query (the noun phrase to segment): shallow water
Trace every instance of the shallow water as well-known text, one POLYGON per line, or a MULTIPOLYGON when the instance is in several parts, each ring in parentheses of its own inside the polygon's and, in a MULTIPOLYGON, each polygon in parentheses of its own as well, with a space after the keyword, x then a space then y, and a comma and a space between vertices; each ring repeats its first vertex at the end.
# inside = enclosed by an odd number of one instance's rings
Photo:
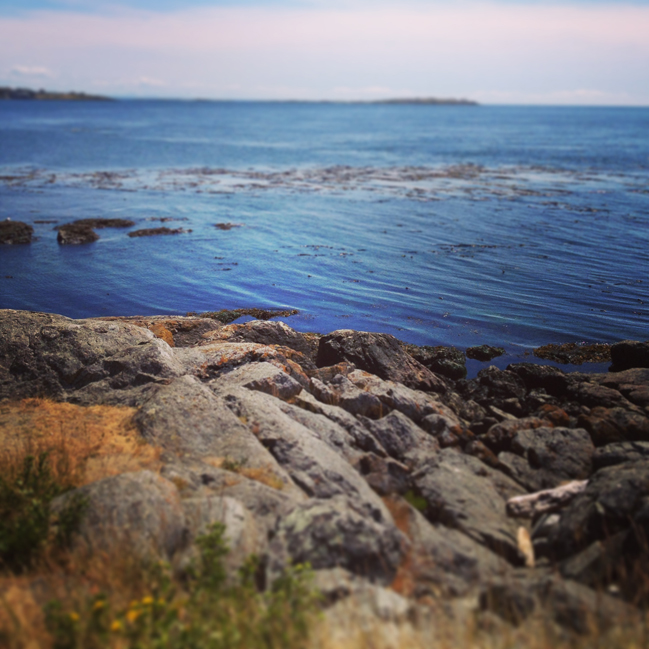
POLYGON ((241 307, 281 307, 301 310, 289 322, 299 330, 327 331, 348 328, 390 332, 407 341, 422 344, 499 344, 513 357, 548 342, 649 339, 649 109, 414 106, 126 101, 109 103, 0 102, 0 217, 34 224, 36 239, 30 246, 0 246, 0 307, 58 312, 72 317, 189 312, 241 307), (100 241, 82 246, 58 246, 53 226, 84 217, 131 218, 135 229, 163 225, 192 231, 173 236, 129 238, 125 229, 99 229, 100 241), (217 222, 238 224, 227 231, 214 227, 217 222))

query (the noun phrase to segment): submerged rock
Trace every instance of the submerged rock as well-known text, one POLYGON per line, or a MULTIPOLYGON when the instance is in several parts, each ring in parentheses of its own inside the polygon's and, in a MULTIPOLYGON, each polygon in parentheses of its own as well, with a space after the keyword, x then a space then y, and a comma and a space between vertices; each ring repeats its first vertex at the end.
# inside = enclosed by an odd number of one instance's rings
POLYGON ((407 345, 406 349, 412 357, 433 372, 453 380, 463 379, 467 376, 466 361, 466 355, 456 347, 436 346, 438 347, 407 345))
POLYGON ((99 237, 90 226, 84 225, 71 224, 67 225, 61 226, 58 229, 57 240, 60 245, 79 245, 96 241, 100 238, 99 237))
POLYGON ((580 365, 584 363, 598 363, 609 362, 611 359, 611 346, 603 343, 589 344, 572 343, 556 344, 553 343, 534 349, 534 355, 540 358, 566 364, 580 365))
POLYGON ((33 232, 33 227, 25 223, 17 221, 8 220, 0 221, 0 244, 4 244, 8 245, 15 244, 27 244, 31 243, 33 232))

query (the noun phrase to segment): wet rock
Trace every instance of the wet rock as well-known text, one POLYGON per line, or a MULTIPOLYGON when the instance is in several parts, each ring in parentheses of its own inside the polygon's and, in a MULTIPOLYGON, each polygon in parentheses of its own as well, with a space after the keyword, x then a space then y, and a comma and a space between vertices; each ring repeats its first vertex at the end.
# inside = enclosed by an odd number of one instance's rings
POLYGON ((63 225, 58 228, 57 240, 60 245, 79 245, 93 242, 98 240, 99 237, 90 226, 83 225, 79 225, 72 223, 74 224, 63 225))
POLYGON ((342 361, 350 362, 360 369, 371 373, 385 380, 391 380, 412 388, 433 392, 444 393, 447 388, 443 381, 409 355, 396 338, 388 334, 381 334, 348 330, 338 330, 320 338, 316 363, 318 367, 333 365, 342 361))
POLYGON ((407 345, 406 350, 413 358, 436 374, 446 377, 453 380, 464 379, 467 374, 465 354, 457 348, 441 346, 434 347, 430 346, 423 346, 407 345))
POLYGON ((453 449, 444 449, 413 475, 413 482, 427 503, 426 516, 430 521, 458 530, 513 563, 522 563, 523 558, 518 549, 517 536, 518 526, 506 516, 506 501, 525 492, 522 487, 505 475, 488 467, 478 459, 458 452, 453 449))
POLYGON ((540 358, 553 361, 564 364, 580 365, 587 362, 598 363, 610 362, 611 358, 611 345, 601 343, 593 344, 571 343, 565 343, 563 344, 550 344, 534 349, 534 355, 540 358))
POLYGON ((230 230, 234 228, 241 227, 243 226, 243 224, 226 222, 228 223, 217 223, 214 227, 221 230, 226 231, 230 230))
POLYGON ((407 541, 394 524, 389 514, 369 518, 354 498, 339 495, 326 500, 314 499, 298 506, 281 521, 271 545, 271 575, 278 573, 289 560, 295 563, 308 563, 316 570, 339 567, 381 584, 391 583, 401 559, 407 548, 407 541))
POLYGON ((180 234, 186 232, 191 232, 191 230, 185 230, 181 228, 172 229, 165 226, 154 228, 148 228, 136 230, 128 233, 128 237, 134 238, 150 236, 165 235, 173 235, 180 234))
MULTIPOLYGON (((250 316, 256 319, 265 321, 275 317, 287 317, 300 313, 297 309, 284 310, 278 309, 240 308, 239 309, 223 310, 212 312, 205 312, 198 314, 200 318, 208 318, 216 320, 224 324, 228 324, 242 316, 250 316)), ((198 315, 196 313, 186 315, 198 315)), ((305 338, 308 335, 304 334, 305 338)))
POLYGON ((623 408, 615 408, 593 407, 588 414, 581 414, 578 419, 578 424, 589 432, 593 441, 596 446, 602 446, 616 442, 633 441, 649 441, 649 418, 635 412, 630 412, 623 408))
POLYGON ((456 388, 463 398, 475 401, 493 415, 493 407, 508 413, 512 410, 522 415, 520 402, 526 395, 525 383, 514 373, 498 369, 493 365, 478 372, 476 379, 470 380, 461 380, 456 383, 456 388))
POLYGON ((502 348, 486 345, 471 347, 466 350, 466 356, 471 359, 486 362, 504 354, 506 351, 502 348))
POLYGON ((94 550, 113 551, 119 548, 128 548, 138 556, 148 558, 159 556, 170 558, 187 543, 187 532, 184 515, 177 489, 174 484, 150 471, 131 472, 104 479, 64 494, 52 502, 51 511, 55 517, 77 497, 85 504, 76 542, 84 544, 94 550))
POLYGON ((6 220, 0 222, 0 244, 5 244, 9 245, 16 244, 28 244, 32 242, 33 227, 25 223, 17 221, 6 220))
POLYGON ((612 365, 609 371, 613 372, 617 372, 633 368, 649 368, 649 342, 645 342, 625 340, 617 343, 611 346, 611 355, 612 365))
POLYGON ((563 396, 568 386, 575 381, 572 375, 567 374, 561 369, 550 366, 536 365, 532 363, 523 362, 509 365, 507 371, 514 374, 520 378, 528 390, 537 389, 542 389, 546 390, 548 394, 555 396, 563 396))

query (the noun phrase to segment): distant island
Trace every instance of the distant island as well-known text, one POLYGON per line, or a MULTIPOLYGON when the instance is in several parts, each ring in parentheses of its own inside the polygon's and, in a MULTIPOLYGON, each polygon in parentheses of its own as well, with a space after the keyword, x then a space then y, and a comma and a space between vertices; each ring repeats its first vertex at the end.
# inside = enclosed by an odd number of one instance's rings
POLYGON ((475 106, 479 103, 473 100, 448 98, 448 99, 429 97, 431 98, 398 98, 370 101, 366 103, 379 104, 411 104, 434 105, 470 105, 475 106))
POLYGON ((63 92, 47 91, 42 89, 38 90, 34 90, 23 88, 0 87, 0 100, 42 100, 77 101, 113 101, 109 97, 97 95, 92 95, 80 92, 63 92))

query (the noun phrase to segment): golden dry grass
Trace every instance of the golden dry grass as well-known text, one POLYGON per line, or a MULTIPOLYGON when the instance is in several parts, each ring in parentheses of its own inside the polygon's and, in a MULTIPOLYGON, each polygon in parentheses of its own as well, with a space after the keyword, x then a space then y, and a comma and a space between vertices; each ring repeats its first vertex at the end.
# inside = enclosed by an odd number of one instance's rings
POLYGON ((63 484, 79 486, 107 477, 141 469, 160 470, 160 450, 146 443, 140 435, 133 421, 135 409, 124 407, 100 406, 83 407, 66 403, 58 403, 44 399, 25 399, 17 402, 7 402, 0 404, 0 463, 5 471, 22 465, 24 456, 48 452, 55 478, 63 484))

